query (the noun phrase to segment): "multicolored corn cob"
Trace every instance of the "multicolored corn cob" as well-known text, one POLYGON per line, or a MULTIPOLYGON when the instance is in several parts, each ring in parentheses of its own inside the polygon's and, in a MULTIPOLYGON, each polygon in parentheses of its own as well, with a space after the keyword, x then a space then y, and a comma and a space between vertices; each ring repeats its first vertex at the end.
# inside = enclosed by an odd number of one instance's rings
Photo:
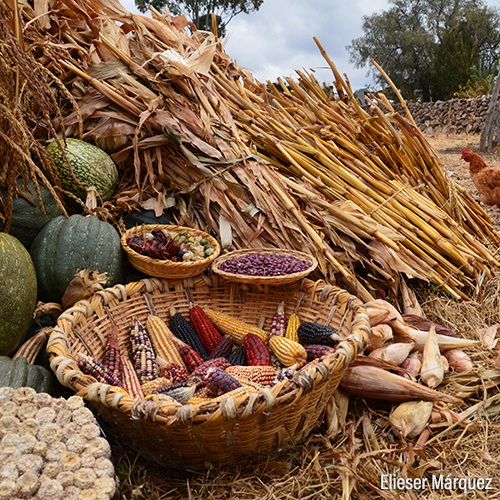
POLYGON ((168 378, 174 383, 182 382, 187 383, 189 378, 189 374, 187 370, 174 363, 169 363, 161 372, 162 377, 168 378))
POLYGON ((318 344, 309 344, 304 346, 307 354, 307 363, 315 359, 320 358, 328 354, 334 353, 336 349, 332 347, 324 345, 318 344))
POLYGON ((121 357, 123 369, 123 375, 122 379, 124 388, 132 397, 140 399, 144 399, 144 394, 138 379, 137 374, 134 367, 132 362, 128 354, 124 353, 121 357))
POLYGON ((226 359, 233 366, 246 366, 247 362, 244 347, 242 346, 238 346, 228 355, 226 359))
POLYGON ((197 367, 204 363, 204 361, 200 355, 189 345, 179 340, 178 349, 185 366, 188 373, 192 373, 197 367))
POLYGON ((106 341, 105 352, 104 356, 102 360, 102 364, 112 371, 119 380, 123 380, 123 365, 121 357, 120 350, 118 342, 118 330, 114 324, 108 337, 106 341))
POLYGON ((149 314, 146 324, 146 329, 157 356, 169 363, 175 363, 185 369, 186 368, 180 354, 174 339, 174 335, 168 326, 159 316, 149 314))
POLYGON ((132 346, 132 360, 141 386, 145 382, 158 378, 159 374, 158 366, 156 360, 156 355, 145 328, 136 317, 132 321, 130 339, 132 346))
POLYGON ((293 314, 289 317, 286 328, 285 337, 289 339, 297 342, 299 341, 298 334, 298 329, 301 323, 299 318, 297 314, 293 314))
POLYGON ((145 396, 145 397, 164 387, 171 385, 172 381, 168 378, 161 376, 153 380, 146 381, 141 384, 141 387, 145 396))
POLYGON ((217 367, 210 367, 207 372, 204 379, 209 396, 216 397, 236 389, 242 386, 242 384, 221 368, 217 367))
POLYGON ((215 347, 211 353, 208 359, 213 359, 218 357, 222 357, 227 358, 232 351, 234 345, 234 341, 230 336, 224 335, 215 347))
POLYGON ((205 308, 204 311, 208 317, 220 332, 231 337, 236 343, 240 345, 243 343, 243 339, 248 333, 252 333, 260 337, 263 341, 267 341, 268 334, 263 330, 255 326, 250 325, 231 316, 225 313, 208 308, 205 308))
POLYGON ((77 363, 83 373, 93 376, 97 381, 106 384, 123 388, 123 384, 112 371, 97 360, 89 356, 79 352, 77 363))
POLYGON ((270 384, 276 376, 276 372, 273 366, 230 366, 224 370, 244 384, 246 380, 255 383, 265 386, 270 384))
POLYGON ((270 387, 273 387, 278 383, 284 380, 291 380, 297 371, 295 367, 289 367, 280 371, 276 376, 274 380, 270 383, 270 387))
POLYGON ((307 352, 301 344, 286 337, 281 337, 277 336, 270 339, 269 344, 270 349, 282 364, 286 367, 296 366, 299 367, 303 366, 306 362, 307 358, 307 352))
POLYGON ((210 360, 205 361, 202 365, 198 366, 192 373, 192 377, 198 377, 202 379, 207 373, 209 368, 216 367, 220 368, 223 370, 230 366, 229 362, 225 358, 217 358, 210 360))
POLYGON ((171 329, 175 336, 185 343, 189 345, 200 355, 203 360, 207 360, 208 354, 193 326, 172 306, 170 310, 171 317, 169 323, 171 329))
POLYGON ((272 318, 270 338, 277 336, 285 336, 287 324, 287 317, 284 311, 284 302, 281 302, 278 307, 277 311, 272 318))
POLYGON ((189 305, 189 315, 191 323, 207 353, 210 355, 218 344, 222 337, 220 333, 202 309, 197 304, 191 303, 189 305))
POLYGON ((303 322, 298 328, 298 338, 300 343, 305 344, 313 344, 332 345, 342 340, 342 339, 332 327, 312 322, 303 322))
POLYGON ((253 366, 272 365, 271 358, 271 354, 268 347, 262 339, 256 335, 252 333, 248 333, 244 338, 244 343, 243 345, 248 366, 253 366))

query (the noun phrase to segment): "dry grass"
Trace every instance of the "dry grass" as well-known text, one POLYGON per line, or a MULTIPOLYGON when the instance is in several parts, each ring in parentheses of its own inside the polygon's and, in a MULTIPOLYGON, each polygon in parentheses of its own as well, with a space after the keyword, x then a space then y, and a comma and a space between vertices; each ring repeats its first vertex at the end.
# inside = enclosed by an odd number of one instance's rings
MULTIPOLYGON (((433 430, 430 440, 422 452, 414 452, 415 440, 405 440, 392 431, 386 420, 393 405, 381 401, 352 398, 346 424, 336 437, 329 439, 325 437, 324 429, 320 428, 305 441, 269 458, 268 464, 232 470, 197 472, 166 470, 149 463, 110 436, 117 464, 117 471, 121 482, 120 499, 267 499, 271 500, 351 498, 360 499, 403 499, 423 498, 430 500, 446 498, 500 498, 500 484, 497 474, 499 464, 496 459, 500 452, 500 404, 495 400, 500 398, 496 385, 500 380, 500 372, 496 370, 498 351, 478 348, 469 352, 477 368, 472 374, 452 374, 447 376, 442 389, 453 394, 466 396, 463 406, 452 408, 459 413, 472 408, 473 412, 464 426, 450 428, 446 425, 433 430), (452 478, 492 478, 491 490, 462 492, 458 486, 452 489, 434 490, 430 487, 431 476, 448 475, 452 478), (430 485, 421 491, 408 491, 380 490, 380 483, 382 474, 395 474, 399 477, 427 477, 430 485)), ((471 291, 472 301, 462 302, 452 300, 429 289, 419 291, 419 297, 427 317, 457 331, 461 336, 477 339, 477 330, 500 321, 500 279, 496 278, 471 291)))

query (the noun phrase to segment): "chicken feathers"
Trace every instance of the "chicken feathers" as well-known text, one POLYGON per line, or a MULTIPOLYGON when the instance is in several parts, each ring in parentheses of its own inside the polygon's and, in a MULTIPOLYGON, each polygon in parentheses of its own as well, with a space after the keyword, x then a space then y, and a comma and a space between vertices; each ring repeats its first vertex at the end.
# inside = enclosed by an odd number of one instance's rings
POLYGON ((469 148, 465 148, 462 152, 461 159, 469 163, 469 166, 471 178, 479 194, 480 200, 484 205, 493 206, 500 206, 500 169, 489 167, 478 154, 471 152, 469 148))

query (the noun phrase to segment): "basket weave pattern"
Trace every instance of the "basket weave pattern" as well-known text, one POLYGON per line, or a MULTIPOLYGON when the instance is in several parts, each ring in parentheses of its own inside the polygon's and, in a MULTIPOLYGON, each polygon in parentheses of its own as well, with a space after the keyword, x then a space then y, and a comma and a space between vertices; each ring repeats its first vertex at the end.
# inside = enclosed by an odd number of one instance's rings
POLYGON ((369 321, 361 301, 338 287, 304 279, 300 288, 294 284, 283 287, 254 287, 220 280, 214 275, 179 281, 147 279, 98 291, 87 301, 81 301, 61 315, 50 336, 47 348, 51 358, 51 366, 60 382, 88 400, 127 442, 144 456, 164 466, 202 468, 214 466, 235 466, 265 459, 272 453, 307 436, 322 417, 326 405, 340 381, 348 365, 365 346, 369 333, 369 321), (145 323, 152 304, 158 316, 168 320, 170 305, 187 318, 189 301, 186 296, 203 307, 207 306, 225 312, 254 325, 265 317, 264 329, 268 329, 279 302, 284 301, 287 315, 297 310, 302 321, 315 321, 331 325, 345 338, 335 353, 324 358, 322 362, 310 363, 290 380, 286 380, 258 392, 216 402, 181 405, 165 401, 136 400, 116 388, 96 382, 94 378, 83 374, 75 361, 76 353, 83 352, 102 360, 106 338, 110 331, 112 317, 118 328, 120 348, 130 350, 129 334, 131 318, 135 316, 145 323))
POLYGON ((167 225, 144 224, 142 225, 133 227, 127 230, 121 237, 121 244, 127 255, 129 261, 133 267, 148 275, 160 278, 179 279, 183 279, 195 276, 203 273, 220 253, 220 246, 216 240, 211 236, 203 231, 183 226, 167 225), (134 236, 141 236, 156 229, 165 230, 174 233, 178 233, 184 230, 188 231, 192 236, 200 236, 206 239, 210 244, 214 250, 212 255, 201 260, 184 262, 175 262, 168 260, 162 260, 156 259, 137 253, 128 246, 127 239, 134 236))

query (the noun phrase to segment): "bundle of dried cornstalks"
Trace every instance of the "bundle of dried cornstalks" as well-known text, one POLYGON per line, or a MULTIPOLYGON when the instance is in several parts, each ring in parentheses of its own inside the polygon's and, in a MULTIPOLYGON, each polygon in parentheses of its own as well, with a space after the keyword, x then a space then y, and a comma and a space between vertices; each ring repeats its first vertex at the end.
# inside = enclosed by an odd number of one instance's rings
MULTIPOLYGON (((158 211, 175 202, 180 224, 203 228, 220 236, 223 246, 296 248, 316 255, 323 277, 334 280, 366 301, 380 288, 397 288, 401 274, 437 284, 456 298, 466 297, 462 289, 481 274, 488 275, 500 264, 486 246, 499 240, 485 211, 445 175, 438 159, 416 127, 393 111, 386 98, 374 95, 370 114, 359 107, 347 80, 343 79, 317 40, 316 42, 334 73, 337 98, 327 96, 313 74, 298 71, 298 80, 288 78, 277 85, 259 83, 224 52, 219 40, 211 33, 195 31, 190 36, 186 19, 152 11, 152 17, 132 15, 115 0, 37 0, 20 3, 25 48, 48 74, 63 118, 54 117, 53 126, 60 133, 94 142, 112 154, 124 179, 113 201, 119 203, 127 195, 151 204, 158 211)), ((41 140, 49 139, 49 122, 41 115, 47 134, 41 140)))

